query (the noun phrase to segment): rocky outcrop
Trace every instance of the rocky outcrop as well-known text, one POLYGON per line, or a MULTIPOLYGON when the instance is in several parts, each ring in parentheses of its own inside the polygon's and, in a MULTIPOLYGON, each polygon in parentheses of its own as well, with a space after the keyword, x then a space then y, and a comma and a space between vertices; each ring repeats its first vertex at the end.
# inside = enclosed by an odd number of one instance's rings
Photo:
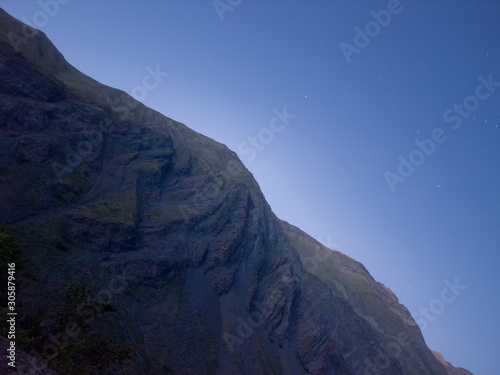
POLYGON ((13 46, 12 35, 22 35, 26 27, 2 11, 0 15, 0 196, 0 216, 18 235, 29 258, 21 300, 26 313, 34 313, 43 305, 48 316, 60 303, 69 282, 85 283, 96 295, 114 307, 112 312, 102 316, 87 310, 87 320, 102 336, 131 343, 134 351, 126 367, 135 374, 395 374, 447 375, 447 371, 426 346, 416 323, 390 290, 375 281, 361 264, 338 252, 330 251, 294 226, 279 220, 272 212, 252 175, 230 149, 140 104, 122 92, 101 85, 72 68, 41 32, 13 46))
POLYGON ((458 368, 454 367, 451 363, 447 362, 439 352, 433 351, 432 352, 439 361, 446 369, 448 373, 448 375, 472 375, 472 373, 462 368, 458 368))

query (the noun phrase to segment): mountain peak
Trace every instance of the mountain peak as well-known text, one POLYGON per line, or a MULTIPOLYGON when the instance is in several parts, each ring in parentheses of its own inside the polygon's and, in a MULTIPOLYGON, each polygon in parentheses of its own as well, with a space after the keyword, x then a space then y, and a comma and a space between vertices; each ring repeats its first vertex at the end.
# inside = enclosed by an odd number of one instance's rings
MULTIPOLYGON (((22 323, 27 335, 38 333, 37 355, 57 372, 65 352, 62 347, 53 361, 42 349, 49 344, 48 332, 59 330, 56 317, 68 309, 68 285, 84 285, 94 306, 92 316, 83 321, 73 310, 69 317, 82 331, 116 343, 127 342, 131 348, 130 358, 117 367, 113 360, 100 365, 113 373, 294 374, 446 374, 450 371, 426 346, 418 326, 390 290, 374 280, 362 264, 337 251, 329 250, 299 229, 275 217, 252 175, 230 149, 140 104, 121 91, 104 86, 71 67, 41 31, 26 39, 27 27, 0 10, 0 142, 3 146, 0 152, 0 217, 18 236, 29 262, 23 277, 25 285, 19 297, 26 311, 44 323, 37 327, 22 323), (25 41, 13 45, 14 35, 25 37, 25 41)), ((69 336, 64 329, 60 333, 68 342, 65 348, 77 351, 90 336, 69 336)), ((66 355, 70 362, 82 357, 66 355)))

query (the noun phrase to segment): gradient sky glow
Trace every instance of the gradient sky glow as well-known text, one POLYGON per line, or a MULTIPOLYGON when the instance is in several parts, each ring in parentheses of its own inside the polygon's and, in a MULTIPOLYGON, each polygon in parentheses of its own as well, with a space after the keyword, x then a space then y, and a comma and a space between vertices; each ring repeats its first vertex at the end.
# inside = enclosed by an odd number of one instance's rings
POLYGON ((230 8, 220 18, 211 1, 174 1, 48 0, 34 1, 0 0, 0 6, 18 19, 25 19, 44 31, 71 64, 94 79, 132 94, 151 68, 170 73, 154 90, 148 91, 143 103, 236 150, 249 150, 249 137, 263 137, 266 141, 251 161, 247 152, 238 155, 258 181, 277 217, 296 225, 325 244, 361 261, 376 279, 391 288, 411 313, 427 307, 436 312, 426 322, 423 333, 429 347, 442 353, 447 360, 478 375, 500 375, 500 327, 498 323, 500 274, 500 197, 500 87, 485 87, 478 92, 484 100, 474 99, 480 76, 500 83, 500 1, 400 1, 400 10, 348 63, 339 45, 343 42, 354 45, 355 27, 363 28, 375 19, 371 13, 388 8, 388 1, 308 1, 219 0, 230 8), (435 128, 442 128, 446 141, 439 143, 407 179, 390 190, 384 172, 397 173, 400 155, 407 160, 417 148, 415 141, 430 138, 435 128), (457 103, 471 109, 456 130, 452 127, 457 123, 443 120, 443 114, 457 103), (456 279, 466 287, 453 302, 440 304, 442 290, 456 279), (271 119, 284 109, 295 116, 280 132, 269 130, 271 119), (60 4, 44 10, 42 4, 60 4))

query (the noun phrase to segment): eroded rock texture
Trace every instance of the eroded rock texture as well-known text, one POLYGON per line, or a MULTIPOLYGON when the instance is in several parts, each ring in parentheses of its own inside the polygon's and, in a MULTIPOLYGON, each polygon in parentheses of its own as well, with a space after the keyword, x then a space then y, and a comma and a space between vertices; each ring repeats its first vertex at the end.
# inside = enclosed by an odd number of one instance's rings
POLYGON ((26 311, 33 312, 40 306, 56 309, 69 283, 84 282, 97 296, 106 296, 116 311, 88 320, 103 336, 132 344, 133 350, 128 366, 137 374, 320 374, 446 375, 447 370, 426 346, 416 323, 390 290, 375 281, 359 262, 326 248, 295 227, 278 219, 272 212, 252 175, 244 168, 234 151, 134 101, 126 94, 97 83, 71 67, 41 32, 18 45, 11 44, 12 33, 22 35, 23 26, 2 11, 0 17, 0 218, 17 233, 30 260, 24 289, 20 298, 26 311))

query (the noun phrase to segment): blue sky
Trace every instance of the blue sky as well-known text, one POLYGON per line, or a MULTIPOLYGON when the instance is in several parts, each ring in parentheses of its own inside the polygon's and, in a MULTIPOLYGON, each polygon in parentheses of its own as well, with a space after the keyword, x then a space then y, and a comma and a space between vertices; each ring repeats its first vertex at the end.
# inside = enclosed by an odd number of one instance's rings
POLYGON ((500 285, 499 225, 500 105, 500 34, 500 1, 377 1, 277 1, 221 0, 216 11, 213 1, 100 1, 50 0, 34 1, 2 0, 0 6, 17 18, 24 18, 45 32, 72 65, 101 82, 136 95, 150 67, 170 74, 141 98, 145 104, 234 149, 256 178, 275 213, 326 244, 362 262, 376 279, 390 287, 421 323, 428 346, 442 353, 448 361, 478 374, 500 374, 498 312, 500 305, 495 288, 500 285), (452 296, 441 292, 451 284, 468 286, 452 296), (271 121, 284 111, 288 114, 284 121, 271 121), (346 56, 341 47, 355 52, 346 56))

